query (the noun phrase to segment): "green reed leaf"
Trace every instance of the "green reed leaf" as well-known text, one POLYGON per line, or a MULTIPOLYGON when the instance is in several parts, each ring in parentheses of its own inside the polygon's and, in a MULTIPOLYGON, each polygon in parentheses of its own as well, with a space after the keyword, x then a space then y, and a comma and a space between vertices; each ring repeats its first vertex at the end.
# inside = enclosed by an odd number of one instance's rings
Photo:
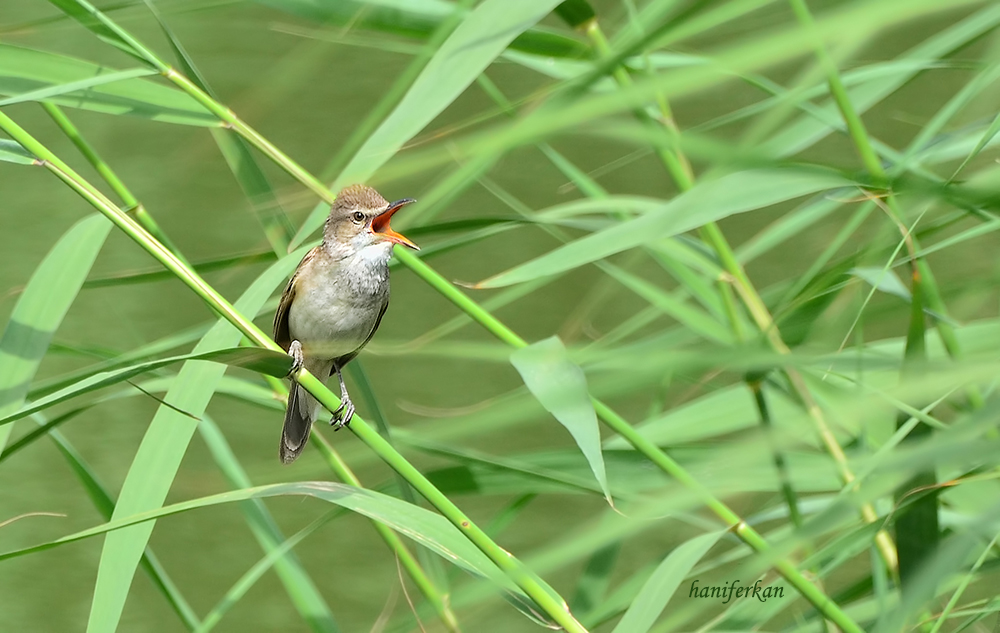
POLYGON ((585 375, 582 369, 570 360, 566 349, 558 337, 551 337, 515 351, 510 356, 511 362, 520 374, 526 385, 539 401, 571 434, 585 456, 608 502, 612 503, 601 446, 600 432, 596 415, 589 394, 585 375))
MULTIPOLYGON (((21 408, 33 378, 54 334, 77 295, 112 226, 103 216, 94 215, 78 222, 58 241, 33 274, 17 303, 0 339, 0 416, 7 416, 21 408)), ((0 428, 0 448, 5 447, 13 426, 7 425, 0 428)))
POLYGON ((338 505, 380 522, 433 551, 446 560, 478 576, 488 578, 509 592, 520 592, 490 560, 465 538, 458 529, 438 514, 390 496, 340 483, 321 481, 267 485, 221 493, 165 506, 152 510, 121 516, 101 525, 74 533, 52 541, 0 554, 0 561, 15 558, 103 534, 112 534, 152 522, 159 518, 228 503, 283 496, 307 496, 338 505))
POLYGON ((9 162, 19 164, 32 165, 37 163, 37 159, 19 144, 14 141, 6 139, 0 139, 0 161, 9 162))
POLYGON ((140 363, 126 367, 97 373, 35 401, 20 409, 0 418, 0 425, 7 424, 37 412, 42 411, 73 398, 116 384, 126 381, 134 377, 171 364, 192 360, 210 361, 235 367, 240 367, 281 378, 287 375, 291 367, 291 358, 284 354, 260 348, 237 347, 202 353, 196 353, 177 356, 140 363))
POLYGON ((219 126, 218 120, 192 98, 179 90, 145 79, 143 75, 155 74, 154 70, 142 69, 118 70, 79 59, 45 51, 0 44, 0 95, 6 95, 11 103, 27 99, 48 101, 65 106, 119 115, 125 115, 165 122, 199 126, 219 126))
POLYGON ((494 288, 519 283, 569 270, 643 244, 669 237, 739 213, 743 213, 806 195, 850 185, 850 181, 830 172, 807 172, 788 170, 750 170, 730 174, 714 180, 703 181, 698 186, 666 203, 658 209, 572 242, 538 258, 481 282, 477 287, 494 288))
POLYGON ((646 582, 612 633, 647 633, 676 591, 680 584, 694 566, 727 531, 718 531, 699 536, 684 543, 672 551, 646 582))

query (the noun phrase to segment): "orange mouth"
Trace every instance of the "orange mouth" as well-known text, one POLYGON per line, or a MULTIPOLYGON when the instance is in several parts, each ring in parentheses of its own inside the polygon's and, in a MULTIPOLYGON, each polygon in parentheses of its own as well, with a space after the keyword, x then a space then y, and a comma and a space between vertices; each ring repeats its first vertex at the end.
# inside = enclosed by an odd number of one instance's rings
POLYGON ((372 232, 381 236, 388 241, 406 246, 415 250, 420 250, 418 246, 401 234, 394 231, 390 226, 391 217, 402 207, 415 201, 414 199, 406 198, 390 203, 386 210, 374 218, 371 223, 371 228, 372 232))

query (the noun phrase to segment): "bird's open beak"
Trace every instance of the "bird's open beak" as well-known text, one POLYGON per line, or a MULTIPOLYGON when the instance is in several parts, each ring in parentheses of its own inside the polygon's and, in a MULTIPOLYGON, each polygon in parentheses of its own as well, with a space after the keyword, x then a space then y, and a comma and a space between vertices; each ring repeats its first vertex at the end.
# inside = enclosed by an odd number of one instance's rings
POLYGON ((415 250, 420 250, 418 246, 404 236, 392 230, 390 226, 390 219, 399 209, 415 200, 410 198, 406 198, 390 203, 386 210, 374 218, 371 223, 371 228, 372 232, 381 236, 386 240, 395 243, 401 244, 415 250))

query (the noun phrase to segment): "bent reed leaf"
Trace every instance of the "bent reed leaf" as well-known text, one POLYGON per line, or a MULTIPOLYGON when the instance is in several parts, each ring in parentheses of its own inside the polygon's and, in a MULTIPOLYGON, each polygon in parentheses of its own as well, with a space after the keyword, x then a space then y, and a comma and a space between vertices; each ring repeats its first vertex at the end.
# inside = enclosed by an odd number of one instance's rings
POLYGON ((602 452, 599 427, 595 411, 590 399, 586 379, 583 370, 569 359, 566 349, 557 335, 512 352, 510 356, 511 362, 520 374, 525 384, 546 410, 550 412, 571 434, 586 458, 608 502, 613 505, 602 452))
POLYGON ((140 363, 122 368, 93 374, 71 385, 50 394, 0 418, 0 425, 4 425, 71 399, 102 388, 126 381, 134 377, 174 363, 189 361, 210 361, 235 367, 240 367, 281 378, 285 377, 291 368, 291 358, 284 354, 260 348, 237 347, 206 352, 182 355, 140 363))
POLYGON ((454 525, 438 514, 396 498, 374 491, 336 482, 311 481, 305 482, 266 485, 220 493, 116 518, 106 523, 45 543, 0 554, 0 562, 102 534, 112 534, 151 522, 157 519, 197 509, 229 503, 283 496, 308 496, 341 506, 375 520, 406 536, 452 563, 478 576, 488 578, 506 591, 525 598, 518 588, 480 551, 467 540, 454 525))

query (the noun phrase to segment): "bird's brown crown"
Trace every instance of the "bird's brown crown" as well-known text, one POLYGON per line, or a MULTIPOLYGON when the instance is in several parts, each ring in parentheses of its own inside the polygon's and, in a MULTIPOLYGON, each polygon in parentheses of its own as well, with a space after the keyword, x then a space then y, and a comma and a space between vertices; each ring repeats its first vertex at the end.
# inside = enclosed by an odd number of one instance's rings
POLYGON ((345 187, 338 194, 333 206, 333 211, 344 211, 358 209, 368 210, 383 209, 388 205, 388 201, 383 198, 377 191, 368 186, 360 184, 356 184, 345 187))

